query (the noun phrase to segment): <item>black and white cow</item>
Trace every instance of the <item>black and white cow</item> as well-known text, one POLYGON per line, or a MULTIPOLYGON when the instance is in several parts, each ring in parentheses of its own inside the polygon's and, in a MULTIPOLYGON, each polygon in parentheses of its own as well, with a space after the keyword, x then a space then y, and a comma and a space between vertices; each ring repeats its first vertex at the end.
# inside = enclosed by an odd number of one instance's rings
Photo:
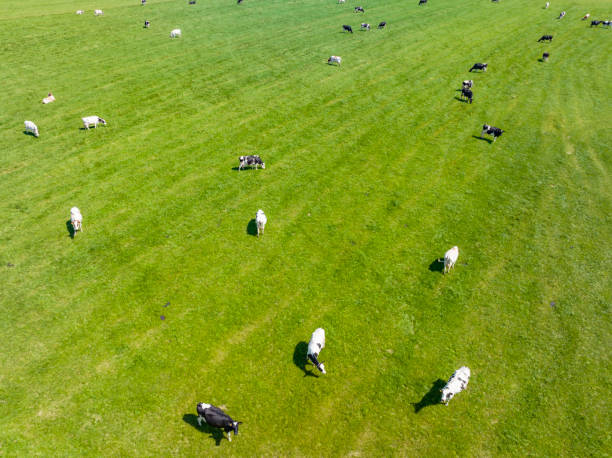
POLYGON ((473 100, 473 93, 471 89, 464 87, 462 88, 461 99, 466 98, 467 101, 471 104, 473 100))
POLYGON ((321 328, 317 328, 312 334, 311 338, 308 345, 307 358, 307 362, 310 361, 321 373, 326 374, 326 371, 323 362, 318 362, 318 357, 320 352, 325 346, 325 331, 321 328))
POLYGON ((612 27, 612 21, 608 20, 604 20, 603 22, 602 20, 602 24, 605 26, 612 27))
POLYGON ((197 403, 198 425, 201 426, 201 422, 203 419, 205 423, 216 428, 223 429, 228 435, 228 441, 231 441, 231 434, 232 430, 237 437, 238 433, 238 425, 243 423, 234 421, 232 418, 219 408, 210 404, 202 403, 197 403))
POLYGON ((150 21, 146 20, 145 20, 144 24, 144 28, 149 28, 150 26, 150 21))
POLYGON ((382 29, 386 26, 386 22, 384 21, 383 21, 379 23, 378 28, 378 29, 382 29))
POLYGON ((487 68, 488 64, 486 63, 476 63, 471 67, 472 68, 468 71, 471 72, 474 70, 481 70, 485 72, 487 71, 487 68))
POLYGON ((470 89, 473 87, 474 81, 472 80, 464 80, 462 83, 462 89, 470 89))
POLYGON ((558 19, 562 19, 566 14, 565 10, 564 12, 563 10, 560 14, 560 17, 559 15, 558 19))
POLYGON ((253 167, 253 165, 256 169, 261 165, 262 169, 265 169, 265 164, 258 155, 248 155, 246 156, 240 156, 239 159, 240 163, 239 168, 239 170, 247 166, 253 167))
POLYGON ((359 6, 358 6, 354 8, 354 11, 355 13, 360 12, 364 13, 365 12, 363 7, 359 6))
POLYGON ((600 24, 604 22, 600 20, 592 20, 590 26, 591 27, 600 25, 600 24))
POLYGON ((361 28, 362 30, 366 30, 369 31, 370 29, 370 24, 368 23, 361 23, 361 28))
POLYGON ((342 26, 343 30, 343 31, 347 31, 348 32, 353 33, 352 27, 348 25, 344 25, 342 26))
POLYGON ((189 5, 194 5, 196 4, 196 0, 189 0, 189 5))
POLYGON ((542 57, 542 61, 546 62, 547 61, 549 57, 549 53, 548 52, 544 52, 542 57))
POLYGON ((504 131, 500 128, 484 124, 483 129, 481 134, 481 138, 485 138, 484 137, 485 134, 493 136, 493 141, 495 141, 497 137, 501 136, 504 131))
POLYGON ((419 6, 423 4, 426 4, 427 2, 427 0, 419 0, 419 6))
POLYGON ((545 41, 552 42, 553 36, 551 35, 544 35, 537 41, 540 42, 545 41))

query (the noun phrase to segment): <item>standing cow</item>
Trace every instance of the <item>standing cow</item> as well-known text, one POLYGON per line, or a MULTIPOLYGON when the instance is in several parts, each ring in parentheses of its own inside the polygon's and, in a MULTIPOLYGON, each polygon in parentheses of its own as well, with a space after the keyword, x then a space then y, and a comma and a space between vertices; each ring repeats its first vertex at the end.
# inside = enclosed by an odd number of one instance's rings
POLYGON ((228 441, 231 441, 231 432, 233 431, 236 436, 238 435, 238 425, 243 423, 235 421, 221 409, 210 404, 202 403, 197 403, 198 425, 201 426, 201 422, 202 420, 209 425, 216 428, 223 429, 228 435, 228 441))
POLYGON ((497 137, 500 137, 504 132, 503 130, 497 127, 492 126, 484 124, 482 129, 481 138, 485 138, 484 137, 485 134, 493 136, 493 141, 495 141, 497 137))
POLYGON ((471 373, 469 367, 463 366, 455 371, 448 381, 444 388, 441 390, 442 394, 441 399, 441 403, 448 405, 448 403, 455 395, 464 390, 465 390, 468 384, 471 373))

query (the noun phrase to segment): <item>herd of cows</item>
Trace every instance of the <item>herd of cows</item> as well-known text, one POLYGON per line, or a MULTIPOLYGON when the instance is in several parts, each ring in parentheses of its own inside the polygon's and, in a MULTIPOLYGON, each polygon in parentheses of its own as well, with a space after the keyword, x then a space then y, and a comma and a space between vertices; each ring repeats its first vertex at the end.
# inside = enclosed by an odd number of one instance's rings
MULTIPOLYGON (((205 403, 197 403, 198 422, 200 426, 202 421, 213 427, 222 429, 226 432, 230 442, 232 432, 237 436, 239 422, 235 421, 221 409, 213 405, 205 403)), ((467 388, 471 372, 468 367, 463 366, 455 371, 441 391, 441 403, 447 404, 454 395, 467 388)), ((326 374, 325 366, 318 358, 321 351, 325 346, 325 330, 319 327, 313 333, 309 342, 306 359, 323 374, 326 374)), ((239 156, 239 171, 247 167, 265 169, 265 162, 257 155, 239 156)), ((455 245, 445 253, 443 261, 444 265, 443 274, 448 273, 454 266, 459 256, 459 248, 455 245)), ((79 208, 73 206, 70 210, 70 220, 72 227, 73 236, 78 232, 83 230, 83 217, 79 208)), ((473 100, 473 80, 466 80, 462 82, 461 97, 471 104, 473 100)), ((84 130, 92 126, 96 127, 100 124, 106 126, 107 122, 101 117, 95 115, 82 118, 84 130)), ((493 136, 493 142, 505 132, 499 128, 484 123, 481 136, 488 135, 493 136)), ((264 233, 267 217, 261 209, 256 212, 255 220, 257 228, 257 236, 264 233)), ((39 129, 33 121, 25 120, 25 132, 39 138, 39 129)), ((488 63, 476 63, 469 69, 469 73, 474 71, 487 72, 488 63)), ((342 60, 340 56, 329 56, 328 63, 341 65, 342 60)), ((591 22, 591 27, 600 25, 611 26, 611 21, 606 21, 595 20, 591 22)), ((552 42, 553 35, 543 35, 537 42, 552 42)), ((55 97, 50 93, 43 100, 44 105, 55 101, 55 97)), ((181 29, 173 29, 170 35, 173 39, 181 36, 181 29)), ((370 23, 365 22, 361 24, 361 30, 370 31, 370 23)), ((342 30, 353 34, 352 26, 348 25, 343 25, 342 30)), ((355 13, 365 13, 365 9, 359 6, 354 8, 355 13)), ((378 29, 384 29, 387 23, 383 21, 379 23, 378 29)), ((95 10, 94 15, 99 16, 103 15, 102 10, 95 10)), ((419 5, 426 5, 428 0, 419 0, 419 5)), ((549 54, 544 52, 543 61, 548 60, 549 54)), ((149 28, 151 22, 147 20, 144 27, 149 28)), ((561 12, 559 19, 565 17, 565 12, 561 12)), ((581 19, 586 20, 591 16, 587 14, 581 19)), ((85 12, 78 9, 77 14, 81 15, 85 12)), ((190 5, 195 4, 195 0, 189 0, 190 5)), ((548 1, 544 8, 546 9, 551 5, 548 1)), ((146 0, 141 0, 142 5, 146 5, 146 0)), ((338 0, 338 3, 345 3, 345 0, 338 0)))

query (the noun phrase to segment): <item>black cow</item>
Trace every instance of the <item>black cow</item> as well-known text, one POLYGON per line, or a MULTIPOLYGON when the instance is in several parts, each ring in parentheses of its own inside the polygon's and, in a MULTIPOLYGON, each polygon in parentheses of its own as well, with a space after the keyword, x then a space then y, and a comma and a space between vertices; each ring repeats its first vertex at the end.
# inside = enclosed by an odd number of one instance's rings
POLYGON ((380 22, 378 26, 378 29, 382 29, 386 26, 386 22, 384 21, 382 22, 380 22))
POLYGON ((141 0, 141 5, 145 6, 144 5, 146 4, 146 0, 141 0))
POLYGON ((547 41, 551 42, 553 38, 553 36, 551 35, 543 35, 538 41, 538 42, 547 41))
POLYGON ((190 0, 189 3, 189 5, 194 5, 196 4, 196 0, 190 0))
POLYGON ((600 25, 600 24, 604 22, 600 20, 592 20, 590 25, 591 27, 600 25))
POLYGON ((352 27, 348 25, 344 25, 342 26, 343 30, 343 31, 347 31, 348 32, 353 33, 352 27))
POLYGON ((354 12, 360 12, 364 13, 365 12, 363 7, 359 6, 358 6, 354 8, 354 12))
POLYGON ((464 87, 463 87, 461 95, 461 99, 463 99, 465 97, 467 101, 471 104, 473 100, 473 93, 471 89, 464 87))
POLYGON ((494 136, 493 137, 493 141, 495 141, 497 137, 501 136, 504 131, 502 129, 488 125, 484 124, 486 125, 483 125, 483 129, 481 135, 481 139, 482 137, 483 139, 485 134, 494 136))
POLYGON ((469 71, 470 72, 472 72, 474 70, 481 70, 486 72, 488 64, 486 63, 475 63, 469 71))
POLYGON ((144 24, 144 28, 149 28, 150 26, 150 21, 146 20, 145 20, 144 24))
POLYGON ((240 156, 239 159, 240 163, 239 168, 239 170, 246 166, 251 166, 249 167, 255 166, 256 170, 261 164, 262 169, 265 169, 265 164, 258 155, 249 155, 245 156, 240 156))
POLYGON ((423 4, 426 4, 427 2, 427 0, 419 0, 419 6, 423 4))
POLYGON ((201 422, 203 419, 205 423, 216 428, 223 429, 228 435, 228 439, 231 443, 231 434, 232 430, 237 437, 238 433, 238 425, 243 423, 234 421, 233 419, 219 408, 210 404, 198 403, 197 406, 198 420, 198 425, 201 426, 201 422))

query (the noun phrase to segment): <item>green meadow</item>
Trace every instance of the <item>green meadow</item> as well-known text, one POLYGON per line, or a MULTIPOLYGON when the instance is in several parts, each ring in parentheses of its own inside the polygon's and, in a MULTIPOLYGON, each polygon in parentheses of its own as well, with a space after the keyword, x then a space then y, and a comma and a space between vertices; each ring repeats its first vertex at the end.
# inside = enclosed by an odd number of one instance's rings
POLYGON ((138 0, 1 0, 0 5, 0 357, 0 456, 526 456, 563 457, 608 456, 611 448, 612 247, 612 30, 579 20, 587 11, 593 19, 612 19, 612 0, 554 0, 546 11, 543 0, 432 0, 420 8, 415 0, 245 0, 240 6, 233 0, 149 0, 141 7, 138 0), (243 425, 233 441, 195 420, 198 401, 220 406, 243 425), (305 364, 307 342, 317 326, 326 329, 325 376, 305 364), (470 384, 445 407, 438 391, 457 367, 471 368, 470 384), (266 170, 238 170, 238 155, 260 154, 266 170), (451 274, 443 275, 439 258, 455 244, 460 256, 451 274), (68 212, 73 205, 82 209, 84 231, 71 237, 68 212), (269 218, 263 237, 253 236, 253 218, 260 207, 269 218), (495 143, 479 137, 484 122, 506 130, 495 143), (474 104, 458 100, 464 79, 474 79, 474 104), (82 116, 102 116, 109 125, 85 131, 82 116), (41 137, 24 134, 25 119, 37 123, 41 137), (467 73, 474 62, 488 62, 488 72, 467 73), (343 57, 340 67, 325 64, 330 54, 343 57), (182 29, 181 39, 168 38, 173 28, 182 29), (544 34, 554 35, 552 43, 536 42, 544 34), (359 31, 359 23, 370 22, 372 31, 359 31), (50 90, 56 102, 40 103, 50 90), (342 33, 342 24, 352 25, 354 34, 342 33))

